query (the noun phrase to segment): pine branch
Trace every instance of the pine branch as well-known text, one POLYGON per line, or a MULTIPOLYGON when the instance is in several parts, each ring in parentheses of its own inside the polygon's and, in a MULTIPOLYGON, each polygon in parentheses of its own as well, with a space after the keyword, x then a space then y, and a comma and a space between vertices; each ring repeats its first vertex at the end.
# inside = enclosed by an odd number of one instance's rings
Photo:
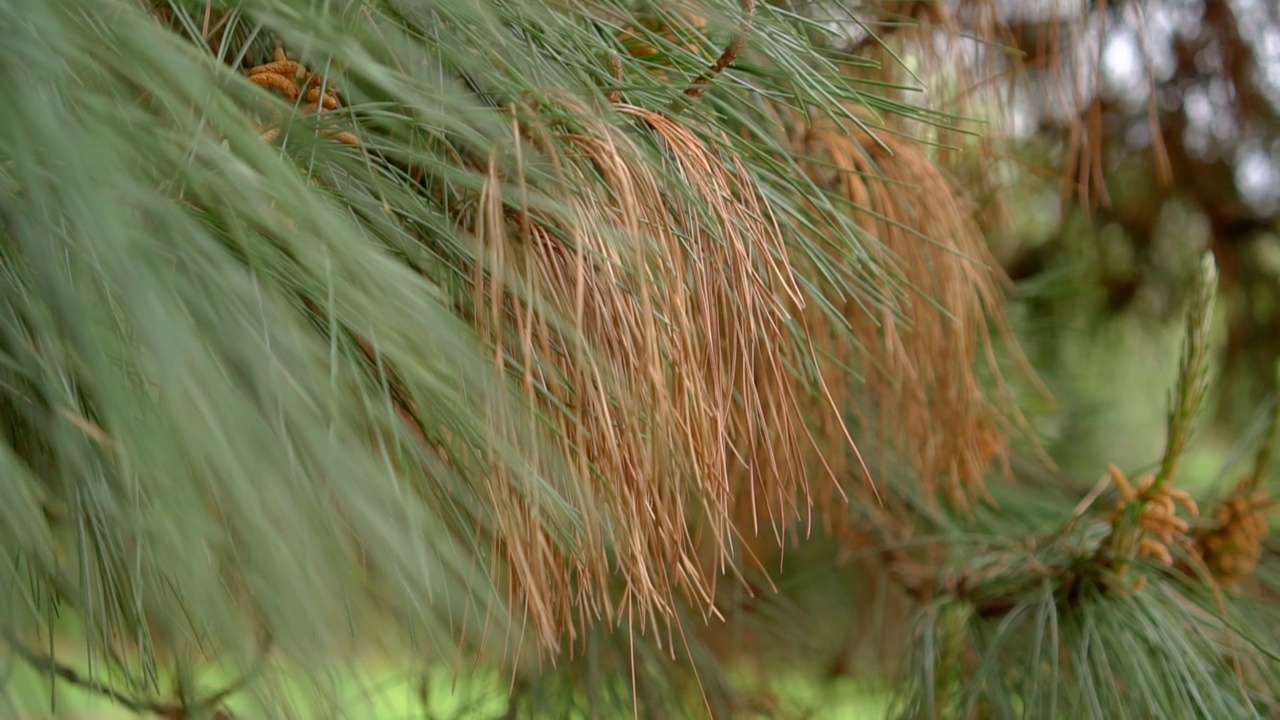
POLYGON ((752 22, 752 17, 755 11, 755 0, 740 0, 740 7, 744 17, 742 29, 735 34, 710 67, 692 81, 689 86, 684 90, 684 94, 691 99, 696 99, 704 93, 711 82, 733 64, 737 57, 746 46, 747 38, 752 22))
POLYGON ((101 682, 85 676, 75 669, 60 662, 55 658, 35 652, 17 640, 6 631, 4 635, 5 642, 21 659, 38 672, 54 676, 91 693, 104 697, 126 709, 138 714, 148 713, 159 715, 168 711, 170 707, 152 701, 139 699, 111 687, 101 682))
POLYGON ((90 677, 48 655, 36 652, 28 647, 9 632, 3 631, 3 640, 23 661, 39 672, 54 676, 92 694, 99 695, 136 714, 148 714, 177 719, 191 717, 193 712, 214 711, 218 719, 231 720, 231 716, 219 708, 228 697, 242 690, 260 676, 266 660, 268 644, 260 647, 254 666, 220 689, 202 698, 176 703, 137 698, 90 677))

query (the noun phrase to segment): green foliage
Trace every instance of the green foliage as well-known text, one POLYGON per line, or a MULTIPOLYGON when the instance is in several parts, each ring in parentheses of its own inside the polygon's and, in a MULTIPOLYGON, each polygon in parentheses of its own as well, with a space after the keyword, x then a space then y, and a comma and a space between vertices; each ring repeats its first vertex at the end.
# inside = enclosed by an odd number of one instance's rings
POLYGON ((1095 588, 1083 589, 1071 606, 1064 606, 1047 583, 998 619, 975 618, 970 609, 933 607, 922 616, 920 630, 926 647, 936 643, 938 655, 922 654, 917 677, 931 685, 914 687, 900 717, 1085 718, 1157 717, 1180 718, 1231 717, 1271 717, 1277 710, 1274 694, 1256 690, 1261 686, 1277 687, 1275 663, 1246 639, 1266 631, 1234 613, 1223 617, 1220 599, 1188 585, 1163 580, 1150 583, 1140 592, 1118 595, 1095 588), (941 654, 948 643, 964 647, 973 661, 941 654), (958 673, 948 660, 967 669, 958 673))
POLYGON ((943 538, 967 529, 971 551, 953 554, 929 590, 940 596, 925 604, 915 621, 913 660, 893 714, 903 718, 947 717, 970 718, 1270 717, 1280 710, 1280 677, 1275 660, 1280 642, 1268 610, 1277 587, 1268 570, 1241 586, 1239 572, 1216 560, 1212 536, 1221 533, 1252 548, 1228 546, 1227 552, 1257 552, 1259 534, 1232 526, 1255 522, 1266 497, 1256 495, 1268 472, 1280 416, 1273 408, 1257 446, 1255 464, 1226 501, 1239 502, 1244 514, 1219 513, 1194 531, 1170 532, 1178 507, 1162 494, 1187 496, 1172 486, 1198 410, 1210 388, 1208 358, 1217 276, 1212 257, 1206 255, 1187 316, 1181 365, 1168 412, 1166 455, 1157 472, 1131 485, 1116 468, 1110 473, 1118 491, 1108 514, 1094 509, 1106 486, 1101 483, 1066 516, 1064 498, 1040 489, 999 494, 1001 509, 951 523, 943 538), (1021 529, 1005 517, 1026 513, 1021 529))
MULTIPOLYGON (((1004 458, 1020 392, 1002 379, 1000 289, 974 214, 943 159, 960 119, 878 76, 876 63, 831 50, 824 26, 787 5, 725 2, 637 7, 627 2, 192 0, 9 0, 0 10, 0 486, 0 646, 54 689, 37 706, 58 711, 59 687, 81 687, 139 715, 342 716, 357 667, 394 665, 431 698, 472 667, 478 704, 439 712, 567 717, 801 716, 814 709, 816 658, 826 624, 807 610, 838 581, 802 582, 773 569, 787 543, 820 526, 831 538, 805 562, 855 583, 850 557, 869 560, 901 611, 920 609, 901 688, 903 717, 1262 717, 1277 713, 1272 567, 1260 565, 1252 592, 1225 595, 1194 532, 1176 543, 1177 564, 1111 547, 1123 526, 1138 541, 1148 504, 1169 492, 1207 388, 1214 279, 1208 257, 1191 315, 1160 473, 1105 517, 1066 490, 993 485, 986 504, 988 465, 1004 458), (925 127, 932 149, 902 130, 925 127)), ((16 681, 2 692, 13 715, 37 705, 16 681)), ((1277 433, 1270 430, 1257 457, 1264 468, 1277 433)))

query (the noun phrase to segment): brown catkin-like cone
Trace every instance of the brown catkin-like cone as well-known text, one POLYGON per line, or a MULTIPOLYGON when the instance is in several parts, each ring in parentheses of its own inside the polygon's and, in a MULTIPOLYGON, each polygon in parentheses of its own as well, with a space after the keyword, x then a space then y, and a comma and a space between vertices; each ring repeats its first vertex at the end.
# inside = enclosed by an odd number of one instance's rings
POLYGON ((1154 559, 1168 566, 1174 565, 1170 546, 1185 541, 1190 524, 1178 514, 1179 505, 1193 518, 1199 515, 1198 506, 1187 492, 1166 484, 1153 488, 1155 478, 1151 475, 1144 476, 1131 484, 1116 465, 1109 465, 1108 470, 1120 496, 1113 509, 1111 519, 1113 530, 1112 544, 1119 550, 1134 547, 1137 555, 1154 559), (1128 528, 1123 521, 1129 505, 1134 502, 1142 502, 1136 525, 1128 528))
MULTIPOLYGON (((340 109, 342 105, 332 87, 321 88, 321 78, 317 75, 309 73, 306 68, 296 61, 288 60, 283 49, 277 48, 274 52, 272 61, 249 69, 247 74, 251 82, 263 87, 275 90, 290 102, 303 101, 302 112, 307 114, 340 109)), ((355 134, 330 126, 317 129, 318 134, 355 147, 361 143, 355 134)), ((263 139, 269 142, 275 140, 280 134, 278 127, 262 127, 261 132, 263 139)))
POLYGON ((1265 514, 1275 503, 1264 491, 1251 492, 1242 482, 1215 508, 1213 525, 1195 534, 1195 548, 1208 569, 1218 581, 1224 584, 1236 583, 1252 575, 1262 554, 1262 543, 1270 533, 1265 514))

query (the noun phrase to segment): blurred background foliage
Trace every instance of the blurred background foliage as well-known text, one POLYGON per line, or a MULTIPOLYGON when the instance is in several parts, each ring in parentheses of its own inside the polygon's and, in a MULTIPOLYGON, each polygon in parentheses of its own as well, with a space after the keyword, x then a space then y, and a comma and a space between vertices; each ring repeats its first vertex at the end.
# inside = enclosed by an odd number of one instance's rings
POLYGON ((0 142, 1 400, 6 426, 0 520, 7 708, 20 717, 867 717, 1272 717, 1279 713, 1276 547, 1266 538, 1280 335, 1280 10, 1263 0, 754 2, 161 0, 7 0, 0 8, 0 142))
MULTIPOLYGON (((1053 421, 1064 443, 1060 459, 1069 463, 1104 449, 1094 443, 1143 441, 1114 429, 1158 426, 1159 404, 1140 400, 1154 397, 1175 371, 1170 352, 1191 276, 1203 250, 1212 249, 1223 274, 1218 420, 1229 439, 1240 434, 1258 400, 1272 389, 1275 357, 1273 249, 1276 229, 1278 131, 1277 10, 1270 2, 1056 2, 864 3, 854 13, 869 27, 884 27, 875 40, 861 27, 845 43, 856 51, 875 51, 885 36, 910 35, 905 48, 927 33, 931 43, 946 45, 952 63, 934 71, 945 79, 921 95, 971 108, 973 115, 993 120, 982 128, 984 145, 1002 148, 994 166, 1004 215, 990 215, 986 235, 1003 267, 1019 286, 1024 343, 1049 383, 1070 383, 1054 394, 1069 407, 1053 421), (1125 387, 1146 411, 1129 418, 1113 399, 1125 387), (1106 403, 1104 418, 1089 410, 1097 403, 1106 403)), ((911 65, 884 64, 901 80, 919 74, 911 65)), ((1146 440, 1154 459, 1158 443, 1154 437, 1146 440)))

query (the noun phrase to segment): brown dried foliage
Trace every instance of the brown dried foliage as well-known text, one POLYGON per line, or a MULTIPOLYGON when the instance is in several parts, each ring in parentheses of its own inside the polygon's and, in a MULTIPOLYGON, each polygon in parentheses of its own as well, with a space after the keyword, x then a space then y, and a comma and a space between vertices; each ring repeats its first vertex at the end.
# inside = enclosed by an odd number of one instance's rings
MULTIPOLYGON (((1018 5, 990 0, 962 0, 953 4, 928 0, 870 0, 859 6, 860 17, 877 35, 856 41, 849 51, 879 62, 874 69, 851 69, 852 74, 881 81, 892 79, 909 87, 934 89, 948 84, 936 79, 952 76, 955 93, 926 100, 915 91, 885 91, 914 106, 928 101, 934 109, 950 113, 999 112, 1016 106, 1014 95, 1031 100, 1060 127, 1064 141, 1060 167, 1049 170, 1037 167, 1033 172, 1052 172, 1059 177, 1061 202, 1076 200, 1086 209, 1111 205, 1102 163, 1107 129, 1103 127, 1105 105, 1091 88, 1101 84, 1102 63, 1095 63, 1089 78, 1079 77, 1080 55, 1102 52, 1095 39, 1106 32, 1111 3, 1079 3, 1076 11, 1064 6, 1045 9, 1046 13, 1018 11, 1018 5), (909 69, 898 60, 907 53, 920 61, 918 69, 909 69), (955 42, 972 43, 968 50, 955 50, 955 42)), ((1002 222, 1005 216, 996 202, 999 185, 982 165, 967 163, 953 168, 984 201, 984 222, 1002 222)), ((1154 170, 1159 185, 1171 183, 1170 153, 1157 122, 1156 93, 1148 99, 1154 170)), ((997 140, 964 138, 943 126, 938 133, 941 144, 975 143, 987 154, 1002 153, 1005 158, 1019 163, 1016 153, 1003 153, 997 140)), ((1154 73, 1148 47, 1141 45, 1148 83, 1154 73)), ((1140 5, 1132 9, 1140 26, 1147 21, 1140 5)), ((1230 3, 1206 3, 1206 7, 1226 7, 1230 3)))
POLYGON ((1214 512, 1212 525, 1198 531, 1194 537, 1196 552, 1217 581, 1225 585, 1235 584, 1251 576, 1261 557, 1263 541, 1269 536, 1266 514, 1276 506, 1276 501, 1264 492, 1251 489, 1251 483, 1241 482, 1234 488, 1232 493, 1221 501, 1214 512))
MULTIPOLYGON (((971 198, 979 203, 975 216, 985 228, 1007 220, 998 200, 998 183, 987 161, 997 153, 996 145, 986 134, 989 128, 976 127, 963 118, 979 118, 992 109, 983 94, 996 88, 998 79, 1008 74, 1007 57, 997 53, 974 54, 955 51, 947 46, 971 38, 1001 43, 1009 38, 998 9, 988 0, 973 0, 962 5, 962 17, 958 17, 947 3, 930 0, 873 0, 858 7, 863 26, 875 33, 854 43, 849 52, 875 62, 874 66, 849 65, 845 72, 853 78, 899 85, 876 91, 884 96, 925 111, 916 122, 906 122, 903 129, 913 133, 927 133, 940 146, 972 150, 937 154, 932 160, 954 176, 971 198), (907 55, 917 62, 910 67, 902 61, 907 55), (939 92, 944 88, 953 88, 949 93, 939 92)), ((1013 59, 1013 68, 1020 69, 1020 63, 1013 59)))
MULTIPOLYGON (((863 425, 876 428, 887 446, 912 465, 928 495, 939 492, 962 506, 985 495, 984 480, 992 461, 1006 456, 1008 449, 1006 412, 1012 408, 996 401, 1003 390, 988 321, 1004 332, 1000 317, 1002 276, 990 254, 971 210, 952 182, 916 142, 887 133, 871 134, 851 121, 824 119, 807 124, 793 142, 810 161, 805 164, 812 179, 852 202, 849 211, 875 241, 863 243, 873 263, 892 272, 874 279, 877 292, 891 303, 883 310, 870 309, 854 298, 841 298, 844 315, 861 348, 834 348, 837 363, 866 368, 864 386, 832 388, 838 396, 859 398, 860 405, 880 409, 876 417, 863 416, 863 425), (997 385, 991 394, 978 373, 982 362, 997 385)), ((816 331, 828 321, 814 313, 809 320, 816 331)))
POLYGON ((800 515, 809 487, 801 450, 807 446, 797 384, 785 363, 795 348, 783 331, 791 308, 802 303, 779 227, 744 165, 713 150, 688 128, 658 113, 622 104, 616 110, 647 123, 670 152, 673 173, 697 194, 693 200, 677 194, 626 133, 583 109, 576 132, 518 125, 518 132, 553 163, 563 182, 564 216, 504 205, 500 188, 521 178, 505 178, 491 160, 488 181, 467 219, 487 255, 474 277, 476 323, 492 345, 495 367, 516 376, 530 399, 554 417, 556 437, 577 471, 571 501, 586 511, 576 558, 564 569, 539 523, 538 509, 510 492, 511 480, 496 468, 489 488, 499 519, 509 588, 525 603, 543 641, 554 648, 561 633, 571 640, 592 620, 632 621, 642 628, 669 618, 678 595, 711 612, 716 576, 735 556, 734 500, 746 495, 756 515, 780 530, 800 515), (623 597, 614 597, 606 586, 611 571, 625 578, 623 597))
MULTIPOLYGON (((832 186, 857 205, 856 218, 874 238, 871 263, 894 269, 874 290, 890 298, 904 282, 913 289, 896 297, 896 309, 873 311, 826 288, 801 289, 791 227, 780 225, 742 162, 712 147, 692 127, 661 113, 623 104, 614 109, 645 123, 669 153, 670 172, 657 172, 627 132, 566 101, 581 126, 571 131, 517 121, 516 131, 562 179, 562 215, 504 201, 503 187, 527 194, 520 171, 503 174, 494 156, 487 165, 489 181, 463 217, 484 249, 484 263, 473 270, 475 323, 492 346, 495 369, 515 377, 531 401, 555 419, 554 436, 576 471, 564 489, 585 520, 568 564, 540 520, 540 511, 496 462, 487 489, 498 517, 502 581, 528 614, 542 647, 555 648, 598 620, 660 626, 672 620, 672 603, 686 600, 714 615, 717 575, 774 548, 818 511, 829 518, 847 516, 848 494, 873 507, 880 501, 843 415, 854 403, 881 409, 862 423, 915 468, 927 493, 941 492, 963 505, 982 495, 989 464, 1008 450, 1002 404, 990 400, 976 365, 984 360, 999 378, 987 321, 999 317, 999 279, 969 209, 947 178, 912 141, 890 138, 882 145, 857 129, 818 124, 796 146, 814 157, 813 172, 829 161, 837 167, 832 186), (853 347, 816 306, 818 300, 840 303, 861 347, 853 347), (608 587, 614 573, 624 578, 621 598, 608 587), (674 190, 668 175, 696 193, 691 199, 674 190), (866 369, 865 384, 848 375, 849 366, 866 369)), ((831 266, 859 262, 832 249, 831 266)))
MULTIPOLYGON (((853 123, 819 121, 791 139, 812 177, 849 201, 852 217, 874 240, 857 244, 873 256, 850 258, 848 243, 813 237, 831 251, 823 265, 886 268, 886 275, 869 274, 880 311, 822 285, 802 290, 793 239, 802 229, 781 225, 743 161, 717 148, 697 129, 666 114, 622 103, 612 109, 646 125, 666 151, 670 166, 660 172, 629 131, 570 98, 560 108, 576 119, 575 128, 513 118, 514 144, 476 162, 488 180, 457 218, 475 236, 482 258, 472 270, 472 322, 490 345, 495 371, 511 377, 553 426, 548 434, 571 464, 567 472, 528 446, 525 457, 577 512, 581 525, 554 535, 538 497, 494 451, 483 488, 495 521, 490 569, 526 616, 538 650, 555 653, 597 621, 669 630, 675 602, 689 602, 713 616, 717 578, 756 553, 765 537, 776 547, 816 509, 829 518, 848 516, 840 501, 881 502, 843 417, 851 405, 880 409, 861 417, 866 436, 911 463, 924 489, 965 505, 982 496, 989 465, 1008 451, 1005 405, 989 399, 978 365, 1000 382, 988 321, 999 323, 1001 282, 969 207, 951 180, 916 142, 884 133, 874 137, 853 123), (816 305, 834 302, 858 340, 855 348, 816 305), (526 187, 526 162, 559 179, 553 186, 526 187), (559 203, 557 211, 528 200, 535 194, 559 203), (850 376, 849 367, 864 370, 865 383, 850 376)), ((273 61, 250 71, 250 79, 314 110, 338 108, 337 96, 320 92, 315 77, 278 50, 273 61)), ((496 437, 510 442, 531 419, 486 407, 496 437)), ((399 401, 400 416, 414 429, 416 408, 399 401)))

